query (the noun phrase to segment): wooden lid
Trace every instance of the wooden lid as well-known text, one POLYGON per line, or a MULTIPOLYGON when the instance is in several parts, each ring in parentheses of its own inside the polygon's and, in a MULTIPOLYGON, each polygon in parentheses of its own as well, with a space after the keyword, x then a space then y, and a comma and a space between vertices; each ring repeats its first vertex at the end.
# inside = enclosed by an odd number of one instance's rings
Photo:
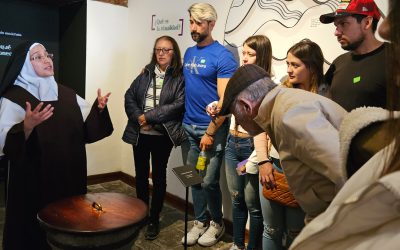
POLYGON ((42 225, 49 228, 66 232, 101 232, 112 231, 133 225, 139 222, 147 216, 147 205, 142 201, 136 198, 120 193, 92 193, 90 194, 75 196, 51 203, 41 210, 38 214, 38 219, 42 225))

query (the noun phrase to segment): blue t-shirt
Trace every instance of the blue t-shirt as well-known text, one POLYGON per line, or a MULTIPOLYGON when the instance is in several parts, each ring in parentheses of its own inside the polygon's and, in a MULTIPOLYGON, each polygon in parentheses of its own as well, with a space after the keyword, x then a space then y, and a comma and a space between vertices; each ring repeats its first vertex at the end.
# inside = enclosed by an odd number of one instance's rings
POLYGON ((211 117, 207 115, 205 109, 208 104, 219 99, 217 91, 217 78, 231 78, 238 66, 238 65, 232 53, 217 41, 214 41, 213 43, 207 46, 203 47, 194 46, 187 49, 184 56, 184 65, 183 70, 185 81, 185 111, 183 123, 201 126, 207 126, 211 120, 211 117))

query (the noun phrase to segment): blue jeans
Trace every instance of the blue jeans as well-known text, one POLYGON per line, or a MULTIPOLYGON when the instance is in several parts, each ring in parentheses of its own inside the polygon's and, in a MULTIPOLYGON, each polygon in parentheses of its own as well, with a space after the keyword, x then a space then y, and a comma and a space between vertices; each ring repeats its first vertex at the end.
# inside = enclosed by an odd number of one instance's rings
MULTIPOLYGON (((304 226, 304 222, 305 214, 300 207, 295 208, 282 205, 276 202, 268 200, 263 196, 262 191, 262 185, 260 185, 260 198, 262 210, 264 221, 263 244, 263 250, 273 250, 288 249, 290 245, 294 239, 300 232, 304 226), (286 236, 284 239, 284 235, 286 236)), ((283 172, 279 165, 279 161, 274 161, 274 167, 275 171, 283 172)))
POLYGON ((232 203, 233 233, 233 239, 235 244, 240 247, 245 247, 245 234, 248 212, 250 216, 250 227, 248 245, 248 249, 257 249, 261 248, 261 243, 263 227, 263 220, 259 196, 259 181, 258 174, 252 174, 238 175, 236 169, 238 163, 248 158, 254 149, 253 138, 240 138, 229 134, 225 151, 225 164, 227 184, 231 195, 232 203))
MULTIPOLYGON (((223 160, 227 134, 229 124, 226 120, 218 129, 214 137, 214 141, 212 149, 206 151, 207 162, 206 163, 206 169, 199 172, 203 179, 203 183, 191 187, 195 215, 195 219, 201 222, 205 222, 208 221, 207 206, 212 220, 218 223, 221 223, 223 218, 222 209, 222 196, 219 182, 220 174, 220 170, 223 160)), ((190 166, 195 167, 197 162, 198 156, 200 152, 199 144, 202 137, 205 133, 208 126, 200 126, 185 124, 183 124, 190 146, 186 159, 187 159, 185 164, 190 166)))

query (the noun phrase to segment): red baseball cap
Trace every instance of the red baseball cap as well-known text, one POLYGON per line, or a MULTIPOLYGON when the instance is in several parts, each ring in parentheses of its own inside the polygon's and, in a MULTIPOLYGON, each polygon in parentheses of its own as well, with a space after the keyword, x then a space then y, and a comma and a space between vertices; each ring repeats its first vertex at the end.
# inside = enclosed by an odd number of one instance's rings
POLYGON ((320 16, 320 19, 321 23, 327 24, 328 23, 332 23, 336 17, 343 16, 349 16, 353 14, 358 14, 368 16, 372 16, 374 19, 379 20, 381 16, 380 12, 376 4, 373 0, 341 0, 337 9, 336 12, 325 14, 320 16))

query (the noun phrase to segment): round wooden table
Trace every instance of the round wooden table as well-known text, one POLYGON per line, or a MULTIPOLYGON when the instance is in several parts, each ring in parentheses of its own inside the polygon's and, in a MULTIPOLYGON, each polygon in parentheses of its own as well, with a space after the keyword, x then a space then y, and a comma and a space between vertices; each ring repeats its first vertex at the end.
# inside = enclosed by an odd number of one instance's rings
POLYGON ((130 250, 133 244, 141 225, 141 223, 147 214, 147 207, 145 203, 138 199, 121 193, 92 193, 90 194, 75 196, 51 203, 44 208, 39 212, 37 217, 42 227, 46 230, 47 236, 47 240, 53 249, 107 249, 130 250))

